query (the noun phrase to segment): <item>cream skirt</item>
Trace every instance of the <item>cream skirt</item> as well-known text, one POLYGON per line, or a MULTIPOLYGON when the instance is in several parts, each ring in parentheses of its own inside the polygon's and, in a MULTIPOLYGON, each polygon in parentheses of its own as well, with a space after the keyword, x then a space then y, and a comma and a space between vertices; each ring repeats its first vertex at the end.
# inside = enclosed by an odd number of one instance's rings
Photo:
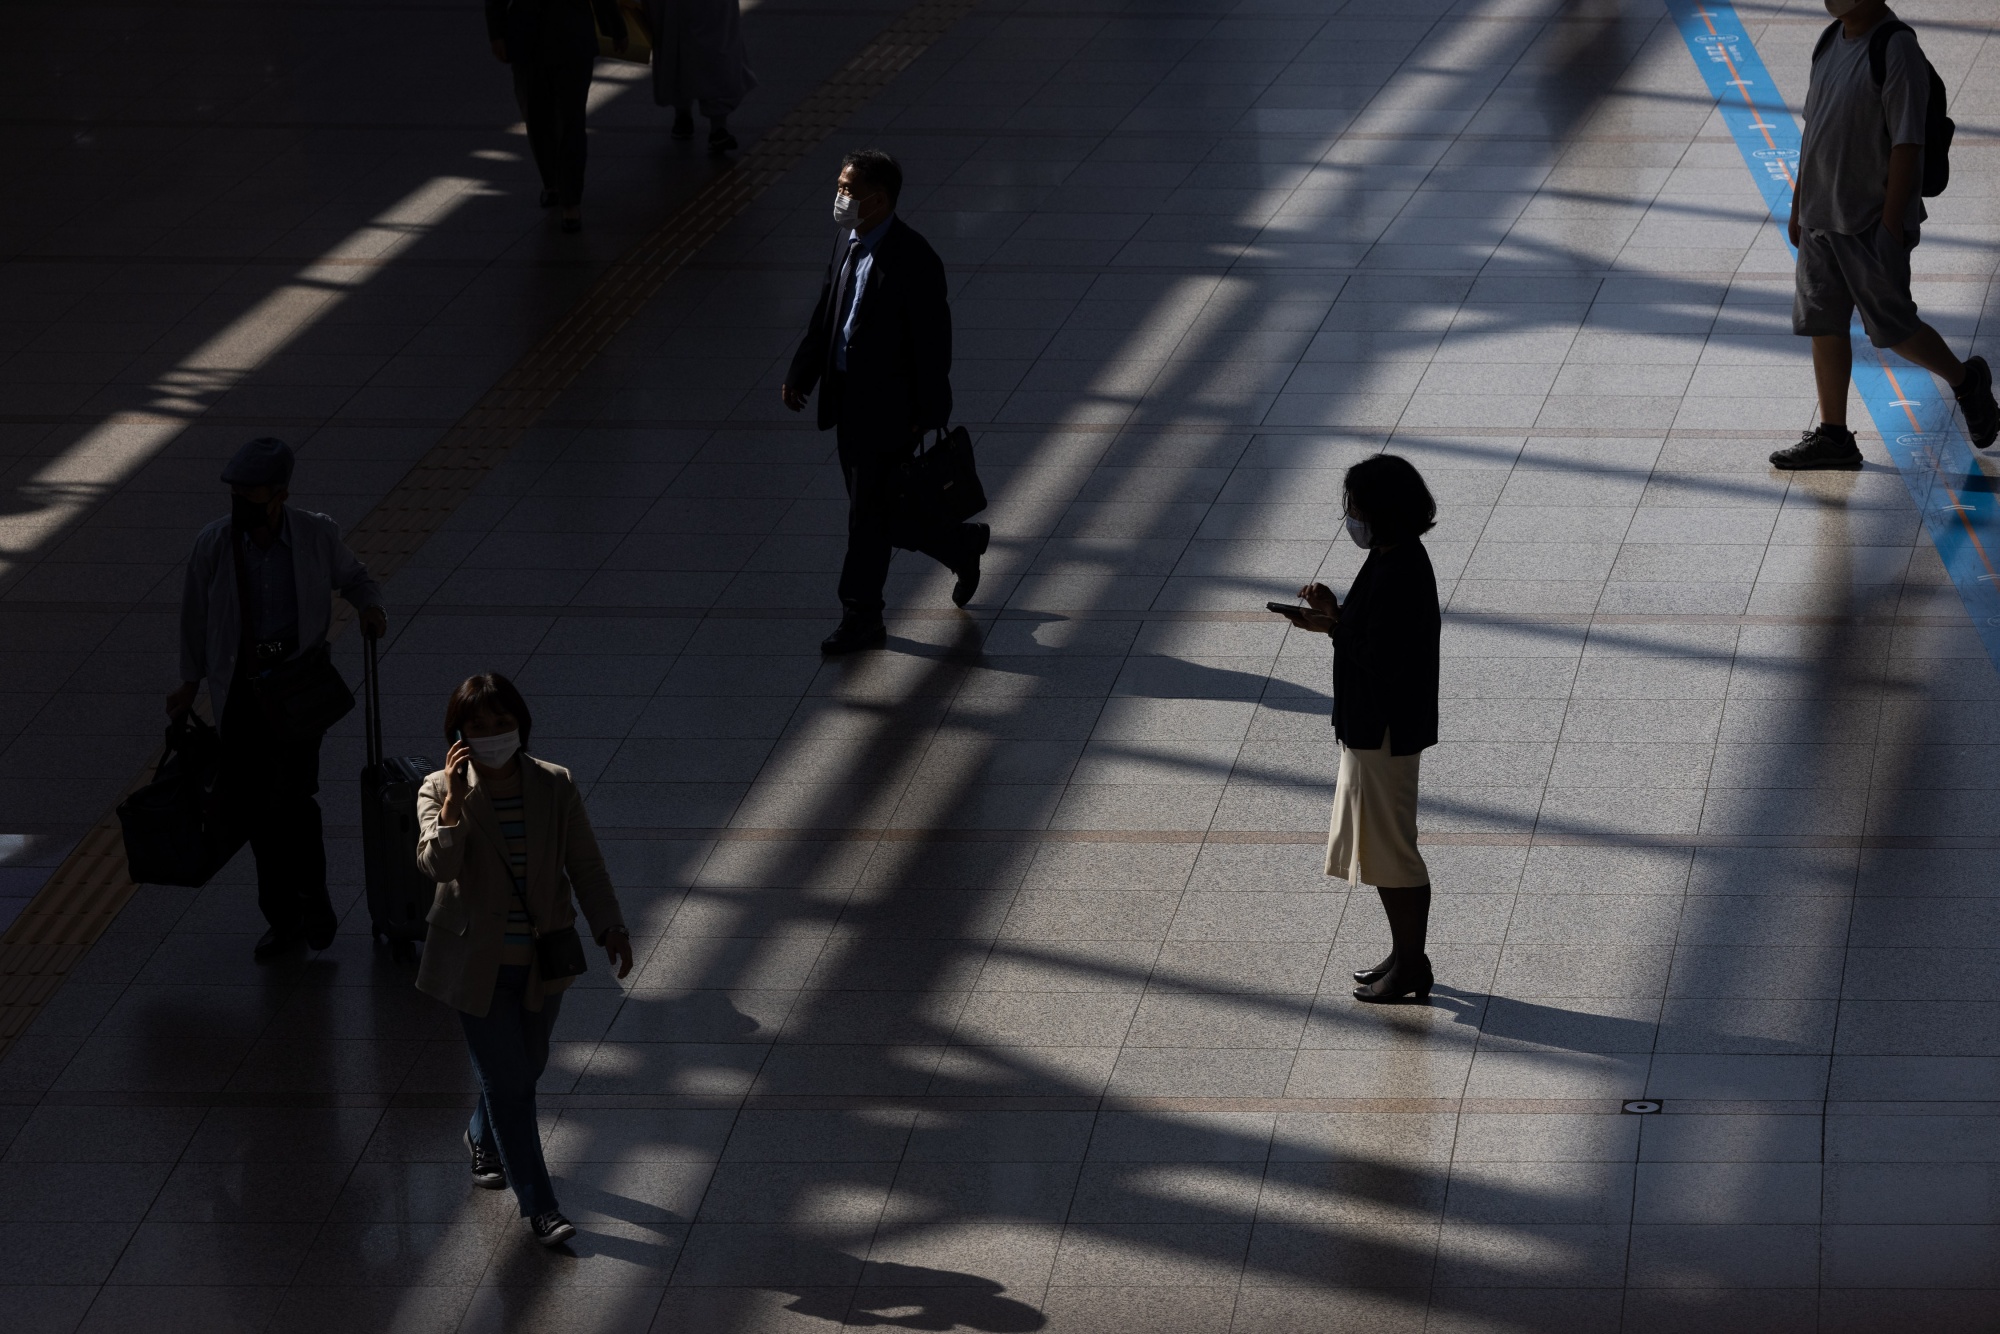
POLYGON ((1382 747, 1371 751, 1342 747, 1328 839, 1325 874, 1378 887, 1403 888, 1429 884, 1430 876, 1417 847, 1417 811, 1420 753, 1392 757, 1386 733, 1382 747))

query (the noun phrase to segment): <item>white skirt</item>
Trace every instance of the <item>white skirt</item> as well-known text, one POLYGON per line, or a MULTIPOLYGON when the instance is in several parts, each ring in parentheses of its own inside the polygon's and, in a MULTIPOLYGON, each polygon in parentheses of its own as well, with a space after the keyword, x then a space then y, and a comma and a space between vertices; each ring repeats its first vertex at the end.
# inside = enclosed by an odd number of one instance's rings
POLYGON ((1328 839, 1325 874, 1388 889, 1428 885, 1430 875, 1417 847, 1417 812, 1420 754, 1391 756, 1387 734, 1380 749, 1360 750, 1342 746, 1328 839))

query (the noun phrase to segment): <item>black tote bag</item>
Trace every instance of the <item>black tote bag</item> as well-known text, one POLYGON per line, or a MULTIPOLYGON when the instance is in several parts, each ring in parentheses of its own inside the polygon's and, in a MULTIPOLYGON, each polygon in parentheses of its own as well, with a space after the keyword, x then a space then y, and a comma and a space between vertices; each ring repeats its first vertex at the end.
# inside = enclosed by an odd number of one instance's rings
POLYGON ((190 713, 168 727, 165 753, 152 781, 131 794, 118 808, 130 878, 137 883, 201 888, 235 851, 227 829, 228 821, 216 800, 215 785, 220 765, 220 739, 215 729, 190 713))

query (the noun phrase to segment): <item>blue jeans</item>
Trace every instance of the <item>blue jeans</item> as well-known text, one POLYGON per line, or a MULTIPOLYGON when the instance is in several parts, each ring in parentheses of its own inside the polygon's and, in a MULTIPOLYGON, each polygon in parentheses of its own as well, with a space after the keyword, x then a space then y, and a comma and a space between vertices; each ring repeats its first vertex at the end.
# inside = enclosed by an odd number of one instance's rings
POLYGON ((528 972, 526 966, 502 966, 488 1014, 482 1018, 460 1012, 473 1069, 482 1091, 467 1131, 475 1144, 498 1154, 524 1217, 532 1217, 558 1208, 540 1143, 535 1091, 536 1084, 547 1063, 551 1032, 560 1012, 561 993, 545 995, 540 1012, 527 1009, 523 1001, 528 972))

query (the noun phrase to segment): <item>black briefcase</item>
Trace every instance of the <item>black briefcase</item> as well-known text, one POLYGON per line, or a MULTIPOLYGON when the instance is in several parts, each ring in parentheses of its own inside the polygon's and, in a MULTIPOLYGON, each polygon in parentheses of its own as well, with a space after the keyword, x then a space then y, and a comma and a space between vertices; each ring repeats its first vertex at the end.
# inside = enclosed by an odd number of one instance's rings
POLYGON ((977 473, 971 438, 965 427, 959 426, 947 432, 940 431, 934 443, 910 457, 903 469, 903 503, 908 514, 961 523, 986 508, 987 501, 977 473))
POLYGON ((151 782, 131 794, 117 809, 131 879, 136 883, 200 888, 227 862, 235 850, 228 831, 228 819, 218 803, 215 788, 220 766, 220 737, 215 729, 190 712, 173 722, 166 732, 166 750, 151 782))

